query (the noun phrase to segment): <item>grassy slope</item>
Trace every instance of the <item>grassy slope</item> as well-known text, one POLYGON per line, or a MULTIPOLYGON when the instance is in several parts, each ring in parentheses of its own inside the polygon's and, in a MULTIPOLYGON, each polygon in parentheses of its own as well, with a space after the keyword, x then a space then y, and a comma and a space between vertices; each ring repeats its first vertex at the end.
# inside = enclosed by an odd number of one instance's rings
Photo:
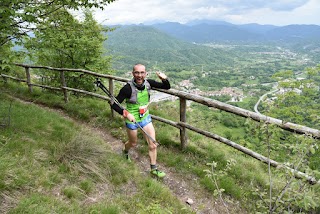
MULTIPOLYGON (((142 213, 146 213, 171 210, 175 213, 191 213, 178 200, 171 195, 167 188, 160 183, 147 177, 142 177, 134 164, 129 164, 116 154, 114 154, 102 138, 54 112, 45 110, 35 105, 22 103, 13 99, 12 103, 11 123, 10 127, 0 129, 0 213, 22 213, 142 213)), ((6 115, 6 108, 12 99, 4 94, 0 93, 1 106, 0 111, 1 116, 6 115)))
MULTIPOLYGON (((182 153, 179 147, 179 131, 161 123, 155 122, 158 135, 158 139, 162 145, 158 157, 159 161, 167 166, 177 169, 176 173, 183 177, 189 174, 195 176, 202 186, 202 188, 214 193, 217 188, 212 180, 203 170, 210 169, 207 163, 217 162, 216 172, 219 188, 224 189, 223 197, 231 203, 237 203, 246 204, 246 208, 250 210, 257 210, 256 204, 260 200, 255 191, 268 188, 268 177, 266 165, 262 164, 258 161, 219 143, 188 131, 189 139, 189 145, 182 153), (235 164, 225 173, 223 173, 229 160, 234 160, 235 164)), ((107 127, 110 132, 119 139, 125 140, 125 133, 119 128, 123 126, 121 120, 117 117, 112 121, 105 119, 109 117, 109 108, 105 102, 96 99, 82 98, 76 99, 71 96, 69 104, 64 104, 61 95, 56 95, 47 93, 43 93, 39 90, 35 90, 32 95, 27 93, 25 87, 15 84, 6 85, 6 89, 16 96, 26 98, 38 103, 44 103, 49 106, 63 109, 71 116, 93 124, 94 126, 103 127, 107 127)), ((156 115, 164 117, 169 117, 173 120, 178 117, 177 112, 177 108, 178 104, 173 102, 166 103, 152 106, 152 112, 156 115), (166 109, 165 112, 160 109, 166 109)), ((120 209, 129 212, 127 206, 130 206, 123 201, 126 196, 119 193, 118 197, 120 200, 112 200, 120 209)), ((114 189, 128 182, 126 175, 122 173, 118 175, 118 180, 114 189)), ((62 173, 65 169, 70 171, 67 163, 70 163, 70 158, 61 163, 54 159, 58 163, 59 169, 62 165, 62 173)), ((274 176, 274 182, 273 186, 276 190, 273 194, 282 189, 283 183, 279 183, 274 176)), ((137 186, 140 187, 147 183, 153 183, 152 179, 147 181, 141 180, 137 186)), ((133 176, 139 177, 134 170, 130 169, 128 173, 129 177, 133 176)), ((162 198, 158 203, 161 208, 168 202, 162 198)), ((170 209, 180 209, 180 205, 176 208, 170 203, 170 209)), ((146 149, 141 149, 140 153, 147 154, 146 149)), ((78 198, 75 207, 80 209, 78 198)), ((116 168, 126 167, 124 163, 116 168)), ((169 201, 177 204, 169 196, 169 201)), ((108 164, 103 166, 105 168, 112 167, 108 164)), ((6 135, 3 141, 6 141, 9 135, 6 135)), ((120 164, 124 162, 120 160, 115 162, 120 164)), ((61 137, 56 140, 57 142, 61 142, 61 137)), ((145 200, 137 199, 141 203, 145 200)), ((66 187, 75 187, 70 184, 66 187)), ((317 193, 317 187, 313 190, 317 193)), ((62 147, 61 151, 66 151, 62 147)), ((63 196, 64 191, 60 191, 63 196)), ((117 160, 117 157, 111 158, 117 160)), ((96 185, 93 189, 97 189, 96 185)), ((155 197, 151 194, 151 198, 155 197)))
MULTIPOLYGON (((218 169, 223 169, 228 159, 233 157, 228 155, 231 150, 232 154, 234 151, 222 145, 210 140, 208 146, 208 140, 205 138, 196 134, 189 133, 189 146, 182 154, 179 148, 179 134, 178 130, 174 130, 169 126, 155 122, 158 134, 158 138, 163 146, 161 147, 162 151, 157 155, 160 162, 164 163, 169 167, 173 167, 179 169, 177 172, 184 178, 187 174, 192 174, 199 178, 199 182, 202 184, 203 188, 213 192, 216 189, 209 177, 207 177, 203 170, 208 169, 206 163, 214 161, 219 161, 218 169)), ((107 127, 111 133, 124 141, 126 137, 124 132, 118 128, 122 127, 122 121, 118 118, 112 121, 104 119, 109 117, 109 110, 105 102, 94 99, 76 99, 71 96, 69 104, 64 104, 61 96, 48 93, 43 93, 39 90, 35 89, 31 96, 27 91, 27 89, 19 84, 5 85, 7 91, 17 97, 28 99, 33 102, 39 103, 56 108, 62 108, 71 116, 84 121, 90 122, 99 127, 107 127)), ((252 174, 248 177, 236 169, 232 175, 222 176, 221 188, 226 189, 226 195, 234 201, 242 200, 241 195, 245 194, 249 195, 247 183, 245 188, 239 185, 237 177, 244 179, 258 180, 261 185, 265 182, 262 171, 258 179, 252 174)), ((176 108, 176 104, 172 103, 167 109, 170 113, 166 115, 175 115, 176 108)), ((253 160, 249 160, 247 164, 256 169, 262 165, 253 160)), ((159 110, 159 115, 164 117, 163 111, 159 110)), ((139 151, 147 156, 147 150, 139 151)), ((156 113, 158 107, 156 106, 153 113, 156 113)), ((244 180, 239 182, 245 184, 244 180)), ((254 206, 254 202, 250 206, 254 206)))

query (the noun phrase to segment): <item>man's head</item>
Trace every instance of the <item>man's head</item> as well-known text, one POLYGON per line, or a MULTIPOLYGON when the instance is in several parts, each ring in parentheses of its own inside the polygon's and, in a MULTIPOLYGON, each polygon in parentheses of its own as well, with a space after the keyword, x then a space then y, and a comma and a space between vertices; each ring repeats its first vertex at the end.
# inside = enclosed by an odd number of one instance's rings
POLYGON ((147 74, 145 66, 141 64, 137 64, 133 67, 133 71, 132 72, 135 82, 139 85, 143 84, 146 76, 147 74))

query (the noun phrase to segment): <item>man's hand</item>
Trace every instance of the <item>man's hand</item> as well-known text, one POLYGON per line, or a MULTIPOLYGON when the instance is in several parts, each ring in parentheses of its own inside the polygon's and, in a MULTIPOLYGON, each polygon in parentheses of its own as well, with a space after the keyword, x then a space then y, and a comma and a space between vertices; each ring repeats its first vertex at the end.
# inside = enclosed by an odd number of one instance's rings
POLYGON ((128 119, 130 121, 135 123, 135 119, 133 115, 129 113, 125 108, 123 111, 123 117, 128 119))
POLYGON ((135 123, 135 117, 131 114, 129 113, 126 118, 130 121, 134 123, 135 123))
POLYGON ((166 80, 167 78, 166 74, 165 74, 161 72, 156 72, 157 76, 162 80, 166 80))

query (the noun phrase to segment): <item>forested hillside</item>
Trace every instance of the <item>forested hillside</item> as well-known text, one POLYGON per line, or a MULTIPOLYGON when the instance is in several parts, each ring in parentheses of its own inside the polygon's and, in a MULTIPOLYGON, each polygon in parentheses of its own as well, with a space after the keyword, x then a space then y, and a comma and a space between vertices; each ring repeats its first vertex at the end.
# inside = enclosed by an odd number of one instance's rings
POLYGON ((132 65, 139 62, 152 66, 159 65, 159 66, 173 69, 176 67, 188 69, 192 68, 195 65, 201 64, 210 66, 221 67, 224 65, 232 64, 236 55, 221 49, 214 49, 185 42, 172 37, 156 29, 149 26, 119 26, 113 31, 108 34, 108 39, 105 43, 105 46, 115 58, 114 67, 117 69, 131 69, 132 65))

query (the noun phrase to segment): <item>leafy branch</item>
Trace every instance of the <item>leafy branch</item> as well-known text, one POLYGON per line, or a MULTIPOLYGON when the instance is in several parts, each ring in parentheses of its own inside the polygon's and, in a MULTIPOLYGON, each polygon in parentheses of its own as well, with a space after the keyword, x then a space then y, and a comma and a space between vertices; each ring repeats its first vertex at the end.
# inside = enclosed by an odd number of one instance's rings
POLYGON ((207 163, 207 166, 209 166, 212 168, 209 170, 207 169, 203 171, 206 173, 206 177, 208 177, 212 180, 214 184, 216 189, 214 191, 214 196, 219 196, 220 200, 223 204, 226 209, 226 212, 229 213, 228 207, 222 195, 225 190, 224 189, 219 187, 218 180, 219 179, 222 177, 226 176, 228 171, 235 165, 235 160, 231 159, 232 160, 227 160, 227 162, 226 167, 222 170, 216 171, 217 166, 217 162, 213 161, 212 163, 207 163))

